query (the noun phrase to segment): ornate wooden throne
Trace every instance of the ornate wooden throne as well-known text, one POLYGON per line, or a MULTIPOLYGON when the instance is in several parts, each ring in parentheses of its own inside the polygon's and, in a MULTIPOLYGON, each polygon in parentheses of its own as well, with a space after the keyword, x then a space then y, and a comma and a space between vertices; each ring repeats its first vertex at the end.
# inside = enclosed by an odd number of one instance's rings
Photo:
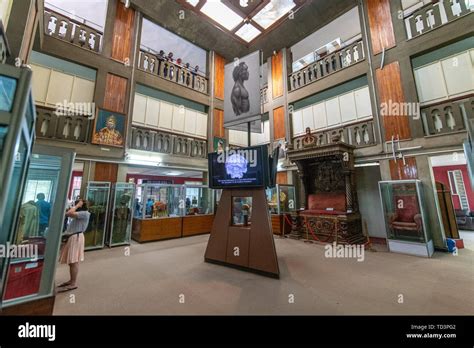
POLYGON ((331 144, 319 145, 314 137, 308 129, 306 135, 302 141, 302 145, 297 149, 290 146, 288 153, 289 160, 295 163, 298 169, 298 174, 301 181, 301 196, 305 204, 305 209, 299 212, 298 217, 294 221, 293 236, 299 237, 303 236, 308 238, 331 243, 335 241, 342 244, 362 244, 367 240, 362 232, 361 218, 358 209, 355 181, 354 160, 353 151, 355 147, 340 141, 338 136, 333 137, 331 144))

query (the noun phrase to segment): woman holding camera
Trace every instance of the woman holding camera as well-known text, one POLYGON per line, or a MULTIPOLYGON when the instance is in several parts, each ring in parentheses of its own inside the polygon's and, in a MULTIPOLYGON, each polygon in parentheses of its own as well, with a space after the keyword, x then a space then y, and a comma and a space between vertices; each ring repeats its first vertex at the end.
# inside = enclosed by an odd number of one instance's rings
POLYGON ((69 265, 70 271, 70 280, 60 285, 58 291, 63 292, 77 289, 76 283, 79 270, 79 262, 84 260, 84 233, 88 227, 90 215, 88 211, 87 204, 82 200, 75 201, 75 206, 67 211, 66 216, 70 219, 66 230, 66 234, 68 237, 66 244, 61 252, 60 259, 60 263, 69 265))

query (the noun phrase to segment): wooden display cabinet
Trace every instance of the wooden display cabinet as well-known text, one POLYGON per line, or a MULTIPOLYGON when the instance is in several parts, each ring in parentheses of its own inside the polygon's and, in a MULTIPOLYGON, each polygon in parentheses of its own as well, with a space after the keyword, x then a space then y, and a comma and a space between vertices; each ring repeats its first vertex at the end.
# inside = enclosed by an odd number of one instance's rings
POLYGON ((132 239, 140 243, 145 242, 156 241, 175 238, 180 238, 182 235, 182 217, 164 217, 166 218, 144 219, 133 219, 132 232, 132 239))
POLYGON ((181 219, 183 219, 182 226, 183 224, 182 231, 182 237, 188 236, 210 233, 212 229, 212 225, 214 220, 214 215, 189 215, 191 216, 186 216, 181 219))

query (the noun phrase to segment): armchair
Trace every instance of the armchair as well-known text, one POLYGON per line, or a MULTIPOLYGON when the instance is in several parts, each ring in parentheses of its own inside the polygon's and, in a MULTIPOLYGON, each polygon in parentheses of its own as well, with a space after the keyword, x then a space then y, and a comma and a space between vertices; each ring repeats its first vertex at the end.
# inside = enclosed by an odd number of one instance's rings
POLYGON ((395 212, 389 214, 388 219, 390 230, 395 237, 403 237, 415 240, 424 240, 423 231, 423 225, 422 216, 419 210, 417 199, 417 197, 412 195, 404 196, 399 195, 394 197, 395 212))
POLYGON ((455 210, 456 218, 456 222, 458 226, 459 229, 464 230, 473 230, 474 232, 474 213, 473 211, 457 209, 455 210))

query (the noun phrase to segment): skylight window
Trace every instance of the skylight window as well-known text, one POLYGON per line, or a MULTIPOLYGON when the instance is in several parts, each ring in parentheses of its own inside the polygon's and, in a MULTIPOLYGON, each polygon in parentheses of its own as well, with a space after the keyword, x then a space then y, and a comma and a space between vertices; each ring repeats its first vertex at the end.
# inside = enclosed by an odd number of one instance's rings
POLYGON ((293 0, 274 0, 269 3, 259 12, 252 19, 262 27, 266 29, 268 28, 295 7, 296 5, 293 0))
POLYGON ((186 2, 195 7, 199 2, 199 0, 186 0, 186 2))
POLYGON ((203 13, 221 25, 228 30, 234 29, 243 19, 242 17, 237 14, 219 0, 219 1, 213 0, 215 1, 207 1, 201 9, 202 14, 203 13))
POLYGON ((244 24, 235 34, 240 37, 247 42, 251 41, 261 33, 257 28, 250 24, 244 24))

